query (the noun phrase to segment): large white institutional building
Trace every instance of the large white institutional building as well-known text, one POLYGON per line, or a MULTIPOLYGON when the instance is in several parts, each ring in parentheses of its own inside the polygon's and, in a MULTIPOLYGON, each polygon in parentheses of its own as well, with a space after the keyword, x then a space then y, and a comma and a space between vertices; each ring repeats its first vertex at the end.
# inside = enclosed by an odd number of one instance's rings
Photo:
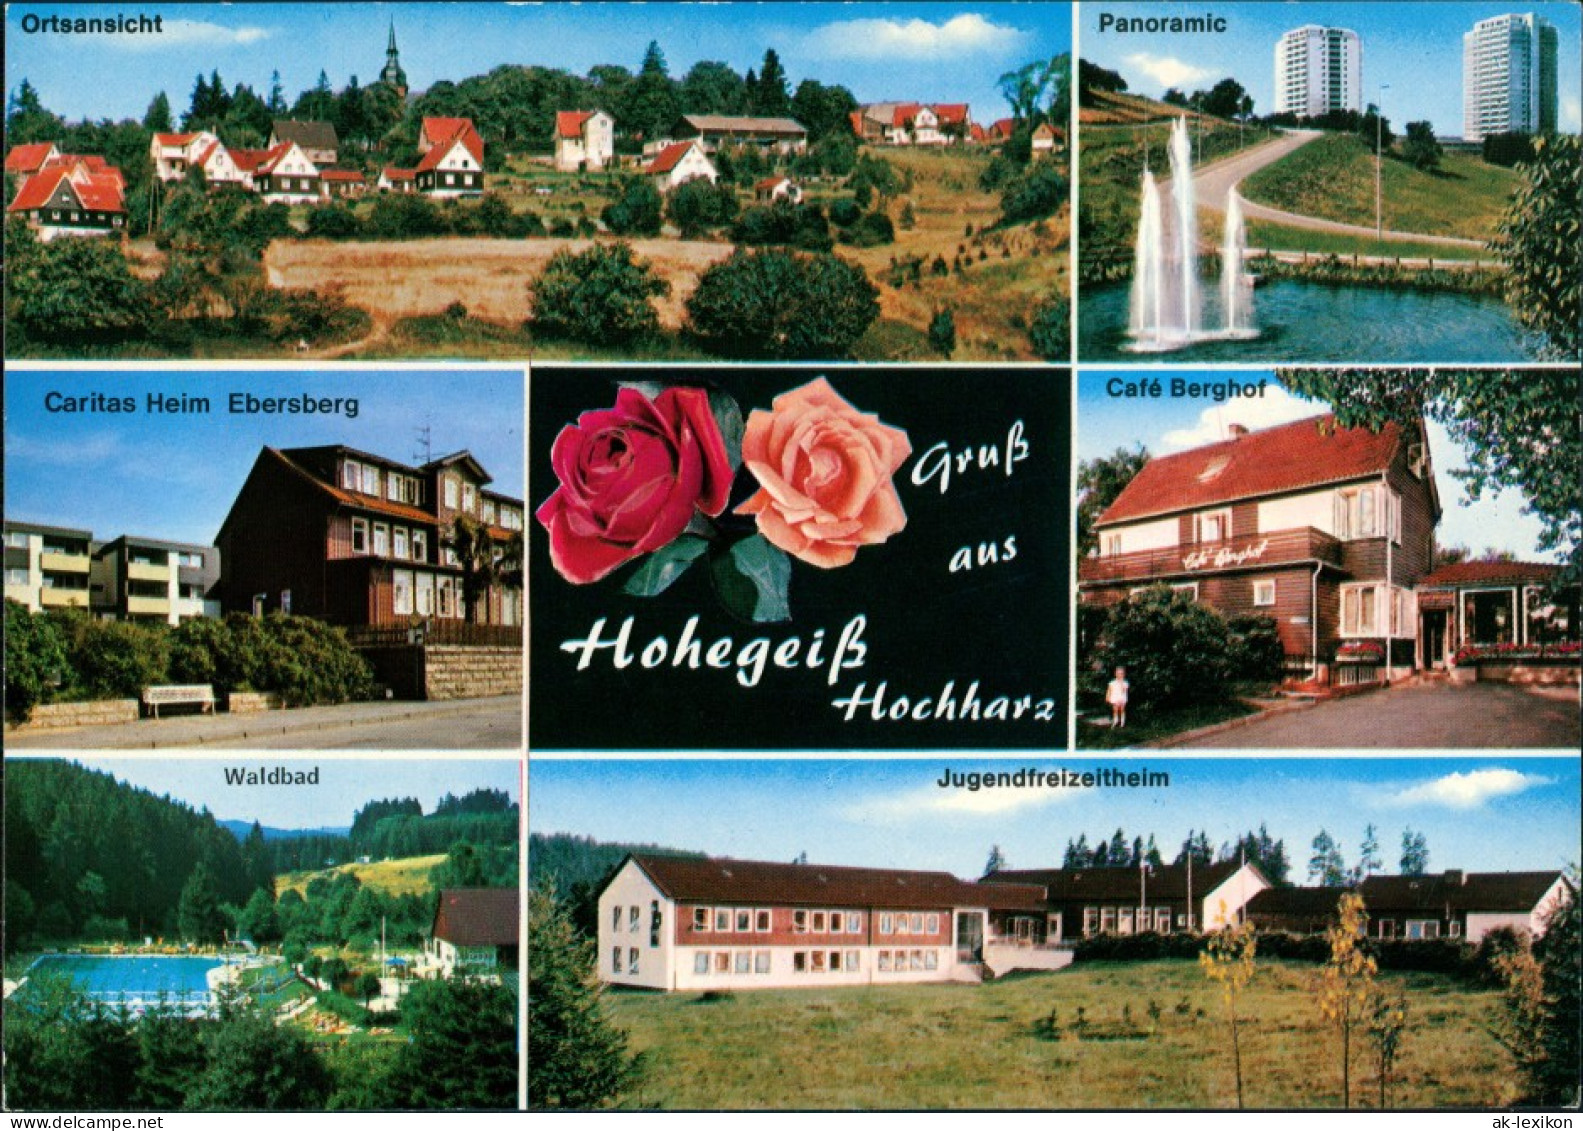
POLYGON ((1531 13, 1502 15, 1480 21, 1464 35, 1464 139, 1477 142, 1490 135, 1513 132, 1534 133, 1554 131, 1557 125, 1557 68, 1558 38, 1556 28, 1540 16, 1531 13))
POLYGON ((1360 36, 1352 30, 1306 25, 1283 34, 1275 46, 1275 112, 1317 117, 1332 110, 1362 111, 1362 48, 1360 36))

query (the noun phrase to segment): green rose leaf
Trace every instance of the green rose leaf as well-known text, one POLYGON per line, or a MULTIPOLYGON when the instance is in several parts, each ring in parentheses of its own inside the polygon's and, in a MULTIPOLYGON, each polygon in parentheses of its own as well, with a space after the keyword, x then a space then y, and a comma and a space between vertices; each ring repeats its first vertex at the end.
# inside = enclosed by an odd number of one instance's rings
POLYGON ((734 398, 720 390, 710 389, 707 394, 711 411, 723 439, 731 469, 735 472, 741 465, 742 459, 741 448, 745 430, 745 422, 740 407, 734 398))
POLYGON ((626 380, 618 383, 618 387, 633 390, 641 393, 651 401, 655 400, 668 386, 662 382, 649 380, 626 380))
POLYGON ((623 587, 625 594, 641 597, 653 597, 663 592, 705 552, 709 544, 704 538, 684 534, 672 542, 650 554, 627 580, 623 587))
POLYGON ((791 562, 786 554, 766 541, 761 535, 755 535, 732 544, 728 551, 717 554, 711 560, 712 575, 718 595, 729 612, 743 620, 761 623, 785 622, 791 619, 788 592, 791 575, 791 562))

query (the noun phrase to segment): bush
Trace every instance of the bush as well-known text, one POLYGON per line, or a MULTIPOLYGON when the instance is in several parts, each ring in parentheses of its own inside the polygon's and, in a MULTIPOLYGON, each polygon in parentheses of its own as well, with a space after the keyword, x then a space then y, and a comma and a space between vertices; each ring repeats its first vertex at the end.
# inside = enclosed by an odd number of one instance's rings
POLYGON ((827 359, 845 356, 879 314, 878 293, 861 270, 831 255, 801 256, 786 251, 738 252, 729 259, 706 270, 687 305, 693 331, 713 351, 729 357, 779 359, 827 359))
POLYGON ((652 236, 659 234, 662 224, 663 200, 659 191, 647 176, 629 179, 618 199, 603 210, 601 218, 609 230, 619 235, 652 236))
POLYGON ((440 213, 427 197, 415 193, 382 195, 376 200, 365 222, 368 236, 373 239, 403 240, 430 237, 446 234, 440 213))
POLYGON ((697 178, 686 182, 673 191, 666 203, 666 215, 681 231, 684 236, 691 237, 732 222, 738 214, 738 204, 735 192, 726 184, 713 184, 704 178, 697 178))
POLYGON ((827 251, 834 245, 823 212, 815 205, 798 205, 782 200, 768 206, 755 206, 744 211, 733 226, 731 236, 734 243, 749 246, 789 246, 812 251, 827 251))
POLYGON ((1051 299, 1037 308, 1028 327, 1030 342, 1035 353, 1045 360, 1065 362, 1070 360, 1070 313, 1068 300, 1063 299, 1051 299))
POLYGON ((943 308, 935 312, 928 327, 928 340, 931 348, 943 357, 950 358, 956 347, 956 334, 953 315, 949 308, 943 308))
POLYGON ((1484 136, 1482 143, 1482 158, 1484 162, 1510 168, 1532 160, 1534 155, 1533 139, 1530 135, 1522 133, 1503 133, 1484 136))
POLYGON ((17 722, 25 721, 34 705, 49 702, 71 679, 66 637, 57 618, 47 615, 35 615, 20 603, 7 598, 4 608, 4 651, 5 707, 8 717, 17 722))
POLYGON ((332 204, 313 209, 308 215, 307 230, 309 236, 333 240, 355 239, 361 233, 361 224, 355 212, 344 204, 332 204))
POLYGON ((1001 200, 1002 224, 1041 219, 1054 215, 1066 200, 1066 182, 1053 163, 1041 161, 1033 164, 1023 173, 1005 186, 1001 200))
POLYGON ((171 632, 169 669, 173 681, 211 684, 224 695, 237 691, 276 692, 291 706, 336 703, 371 698, 374 676, 366 661, 349 645, 340 629, 309 618, 276 613, 260 619, 243 613, 230 613, 224 621, 204 618, 185 622, 171 632))
POLYGON ((78 345, 94 342, 113 342, 139 336, 149 306, 147 285, 134 277, 118 245, 112 240, 64 238, 35 246, 18 267, 7 271, 6 314, 30 340, 78 345))
POLYGON ((248 320, 274 341, 284 344, 300 342, 315 343, 350 340, 367 331, 373 321, 366 311, 351 304, 338 285, 322 291, 306 289, 267 289, 258 294, 248 313, 248 320))
POLYGON ((145 687, 167 681, 169 646, 165 627, 132 622, 95 620, 84 616, 73 616, 69 626, 68 661, 75 674, 77 686, 91 699, 138 698, 145 687))
POLYGON ((658 315, 650 300, 669 294, 669 284, 658 276, 646 262, 635 257, 628 243, 598 244, 579 254, 566 250, 556 253, 532 289, 532 322, 534 331, 590 344, 618 346, 653 337, 659 333, 658 315))
POLYGON ((831 202, 829 209, 829 218, 830 222, 841 228, 849 227, 858 221, 864 213, 854 200, 849 197, 841 197, 831 202))
POLYGON ((868 247, 886 245, 894 242, 895 236, 893 223, 885 213, 877 211, 863 215, 841 234, 842 242, 859 247, 868 247))
POLYGON ((1124 667, 1131 687, 1130 702, 1146 710, 1219 701, 1227 696, 1231 667, 1228 656, 1229 632, 1225 621, 1216 612, 1161 584, 1135 594, 1112 608, 1095 653, 1093 676, 1103 682, 1118 667, 1124 667))
POLYGON ((1261 682, 1277 682, 1282 676, 1285 656, 1276 621, 1272 617, 1261 615, 1239 615, 1228 620, 1231 667, 1233 678, 1261 682))

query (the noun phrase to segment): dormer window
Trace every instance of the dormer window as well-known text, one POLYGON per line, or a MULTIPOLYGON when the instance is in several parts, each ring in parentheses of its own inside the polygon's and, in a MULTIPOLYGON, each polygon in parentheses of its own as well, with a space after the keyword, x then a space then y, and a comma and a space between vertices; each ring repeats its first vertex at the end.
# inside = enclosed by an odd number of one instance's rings
POLYGON ((1205 483, 1212 481, 1221 475, 1229 464, 1230 460, 1229 455, 1221 454, 1213 458, 1198 475, 1198 482, 1205 483))

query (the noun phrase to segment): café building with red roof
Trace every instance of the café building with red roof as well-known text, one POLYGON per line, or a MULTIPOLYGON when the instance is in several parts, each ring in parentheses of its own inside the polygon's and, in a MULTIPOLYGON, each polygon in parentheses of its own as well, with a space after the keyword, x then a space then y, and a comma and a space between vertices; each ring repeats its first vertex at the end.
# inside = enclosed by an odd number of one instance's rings
POLYGON ((1424 664, 1415 592, 1433 565, 1435 528, 1442 514, 1423 427, 1388 424, 1379 430, 1340 427, 1327 415, 1254 431, 1233 424, 1226 440, 1149 460, 1095 523, 1097 550, 1079 563, 1079 598, 1086 604, 1109 607, 1150 586, 1165 585, 1228 616, 1258 614, 1275 620, 1290 672, 1331 678, 1336 683, 1371 682, 1424 664))

